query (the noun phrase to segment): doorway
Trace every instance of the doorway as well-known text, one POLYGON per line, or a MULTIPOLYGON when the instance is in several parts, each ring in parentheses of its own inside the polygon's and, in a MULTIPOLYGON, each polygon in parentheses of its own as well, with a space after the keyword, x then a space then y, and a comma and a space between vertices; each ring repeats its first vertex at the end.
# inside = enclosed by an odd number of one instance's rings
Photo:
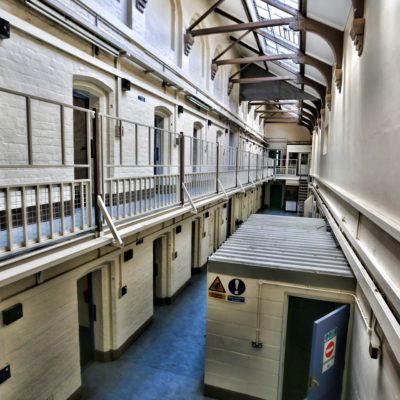
POLYGON ((232 205, 233 198, 231 197, 230 197, 227 204, 227 238, 229 238, 231 236, 232 232, 232 214, 233 210, 232 205))
POLYGON ((298 190, 298 186, 286 186, 285 189, 285 211, 292 212, 296 212, 297 210, 298 190))
MULTIPOLYGON (((73 114, 73 121, 74 159, 74 165, 88 165, 88 134, 87 113, 80 110, 74 109, 73 114)), ((82 108, 89 109, 90 105, 90 98, 89 94, 83 91, 77 91, 73 90, 73 105, 82 108)), ((88 168, 80 168, 76 167, 74 170, 74 174, 75 180, 84 179, 88 179, 88 168)))
POLYGON ((214 253, 218 248, 219 246, 220 236, 220 216, 221 210, 218 208, 216 208, 214 212, 214 226, 213 245, 213 249, 214 253))
POLYGON ((155 128, 154 135, 154 175, 163 175, 163 166, 162 168, 163 160, 163 136, 164 122, 164 118, 158 115, 155 115, 155 119, 154 124, 155 128))
POLYGON ((277 184, 273 184, 271 185, 270 196, 270 208, 274 210, 281 210, 282 208, 282 196, 283 190, 282 185, 277 184))
POLYGON ((167 241, 168 243, 167 234, 158 238, 153 241, 153 305, 161 305, 165 303, 165 299, 167 296, 167 286, 168 282, 167 269, 168 271, 167 262, 167 241))
POLYGON ((345 357, 349 312, 349 306, 333 302, 299 297, 289 296, 286 333, 282 395, 282 400, 340 400, 345 357), (334 353, 332 360, 326 359, 326 354, 332 357, 329 348, 334 342, 334 353))
POLYGON ((201 219, 197 218, 192 221, 191 230, 191 268, 192 274, 197 271, 198 271, 200 266, 199 264, 200 246, 199 247, 200 241, 200 220, 201 219))
POLYGON ((310 162, 309 164, 310 157, 310 153, 300 153, 299 160, 299 172, 298 170, 299 175, 308 175, 309 173, 309 168, 310 162))
POLYGON ((198 166, 199 160, 198 161, 199 155, 199 144, 200 134, 199 129, 195 126, 193 129, 193 139, 192 154, 192 158, 193 172, 197 172, 199 170, 198 166))
POLYGON ((95 360, 95 331, 94 326, 96 319, 96 307, 93 300, 93 274, 91 273, 77 280, 78 306, 79 336, 80 356, 81 371, 83 370, 95 360))

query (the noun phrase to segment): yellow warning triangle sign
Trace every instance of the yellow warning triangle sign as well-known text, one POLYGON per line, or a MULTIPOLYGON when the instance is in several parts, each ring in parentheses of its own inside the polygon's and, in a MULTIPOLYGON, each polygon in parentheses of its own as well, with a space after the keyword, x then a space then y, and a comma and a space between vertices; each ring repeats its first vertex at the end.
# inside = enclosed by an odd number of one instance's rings
POLYGON ((219 277, 217 276, 209 288, 210 291, 213 291, 222 293, 226 293, 226 292, 222 283, 219 277))

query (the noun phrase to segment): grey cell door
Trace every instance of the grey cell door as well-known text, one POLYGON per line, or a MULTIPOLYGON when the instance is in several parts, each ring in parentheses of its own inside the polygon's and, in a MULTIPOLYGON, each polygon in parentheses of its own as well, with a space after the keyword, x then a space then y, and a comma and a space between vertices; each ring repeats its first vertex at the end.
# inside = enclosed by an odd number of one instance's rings
POLYGON ((314 322, 313 327, 311 354, 309 373, 308 391, 306 400, 340 400, 345 359, 346 343, 349 315, 349 305, 344 305, 314 322))

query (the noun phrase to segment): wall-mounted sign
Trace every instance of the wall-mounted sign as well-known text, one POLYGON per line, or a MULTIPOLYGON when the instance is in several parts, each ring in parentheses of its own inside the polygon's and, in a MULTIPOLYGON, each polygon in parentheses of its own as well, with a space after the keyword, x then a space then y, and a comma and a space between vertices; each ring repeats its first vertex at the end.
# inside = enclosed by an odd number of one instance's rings
POLYGON ((236 278, 230 281, 228 285, 229 292, 233 294, 232 295, 228 295, 227 300, 227 301, 231 302, 240 303, 244 303, 245 301, 245 297, 241 295, 245 292, 246 288, 246 287, 245 283, 240 279, 236 278))
POLYGON ((324 343, 323 358, 322 373, 326 372, 326 371, 334 365, 335 359, 336 346, 337 328, 331 330, 324 335, 324 343))
POLYGON ((233 279, 229 282, 228 287, 230 292, 234 295, 240 295, 244 293, 246 288, 245 283, 240 279, 233 279))
POLYGON ((226 292, 224 287, 219 277, 217 276, 212 283, 209 288, 208 296, 214 298, 216 298, 222 300, 226 300, 226 292))

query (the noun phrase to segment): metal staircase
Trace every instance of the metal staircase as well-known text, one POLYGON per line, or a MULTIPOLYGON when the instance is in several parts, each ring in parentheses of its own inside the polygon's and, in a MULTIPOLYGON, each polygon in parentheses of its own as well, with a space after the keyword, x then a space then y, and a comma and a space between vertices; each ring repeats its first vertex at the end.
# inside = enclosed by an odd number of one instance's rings
POLYGON ((298 198, 298 202, 297 215, 300 216, 304 216, 304 203, 308 196, 308 177, 302 176, 304 177, 300 177, 299 183, 298 198))

